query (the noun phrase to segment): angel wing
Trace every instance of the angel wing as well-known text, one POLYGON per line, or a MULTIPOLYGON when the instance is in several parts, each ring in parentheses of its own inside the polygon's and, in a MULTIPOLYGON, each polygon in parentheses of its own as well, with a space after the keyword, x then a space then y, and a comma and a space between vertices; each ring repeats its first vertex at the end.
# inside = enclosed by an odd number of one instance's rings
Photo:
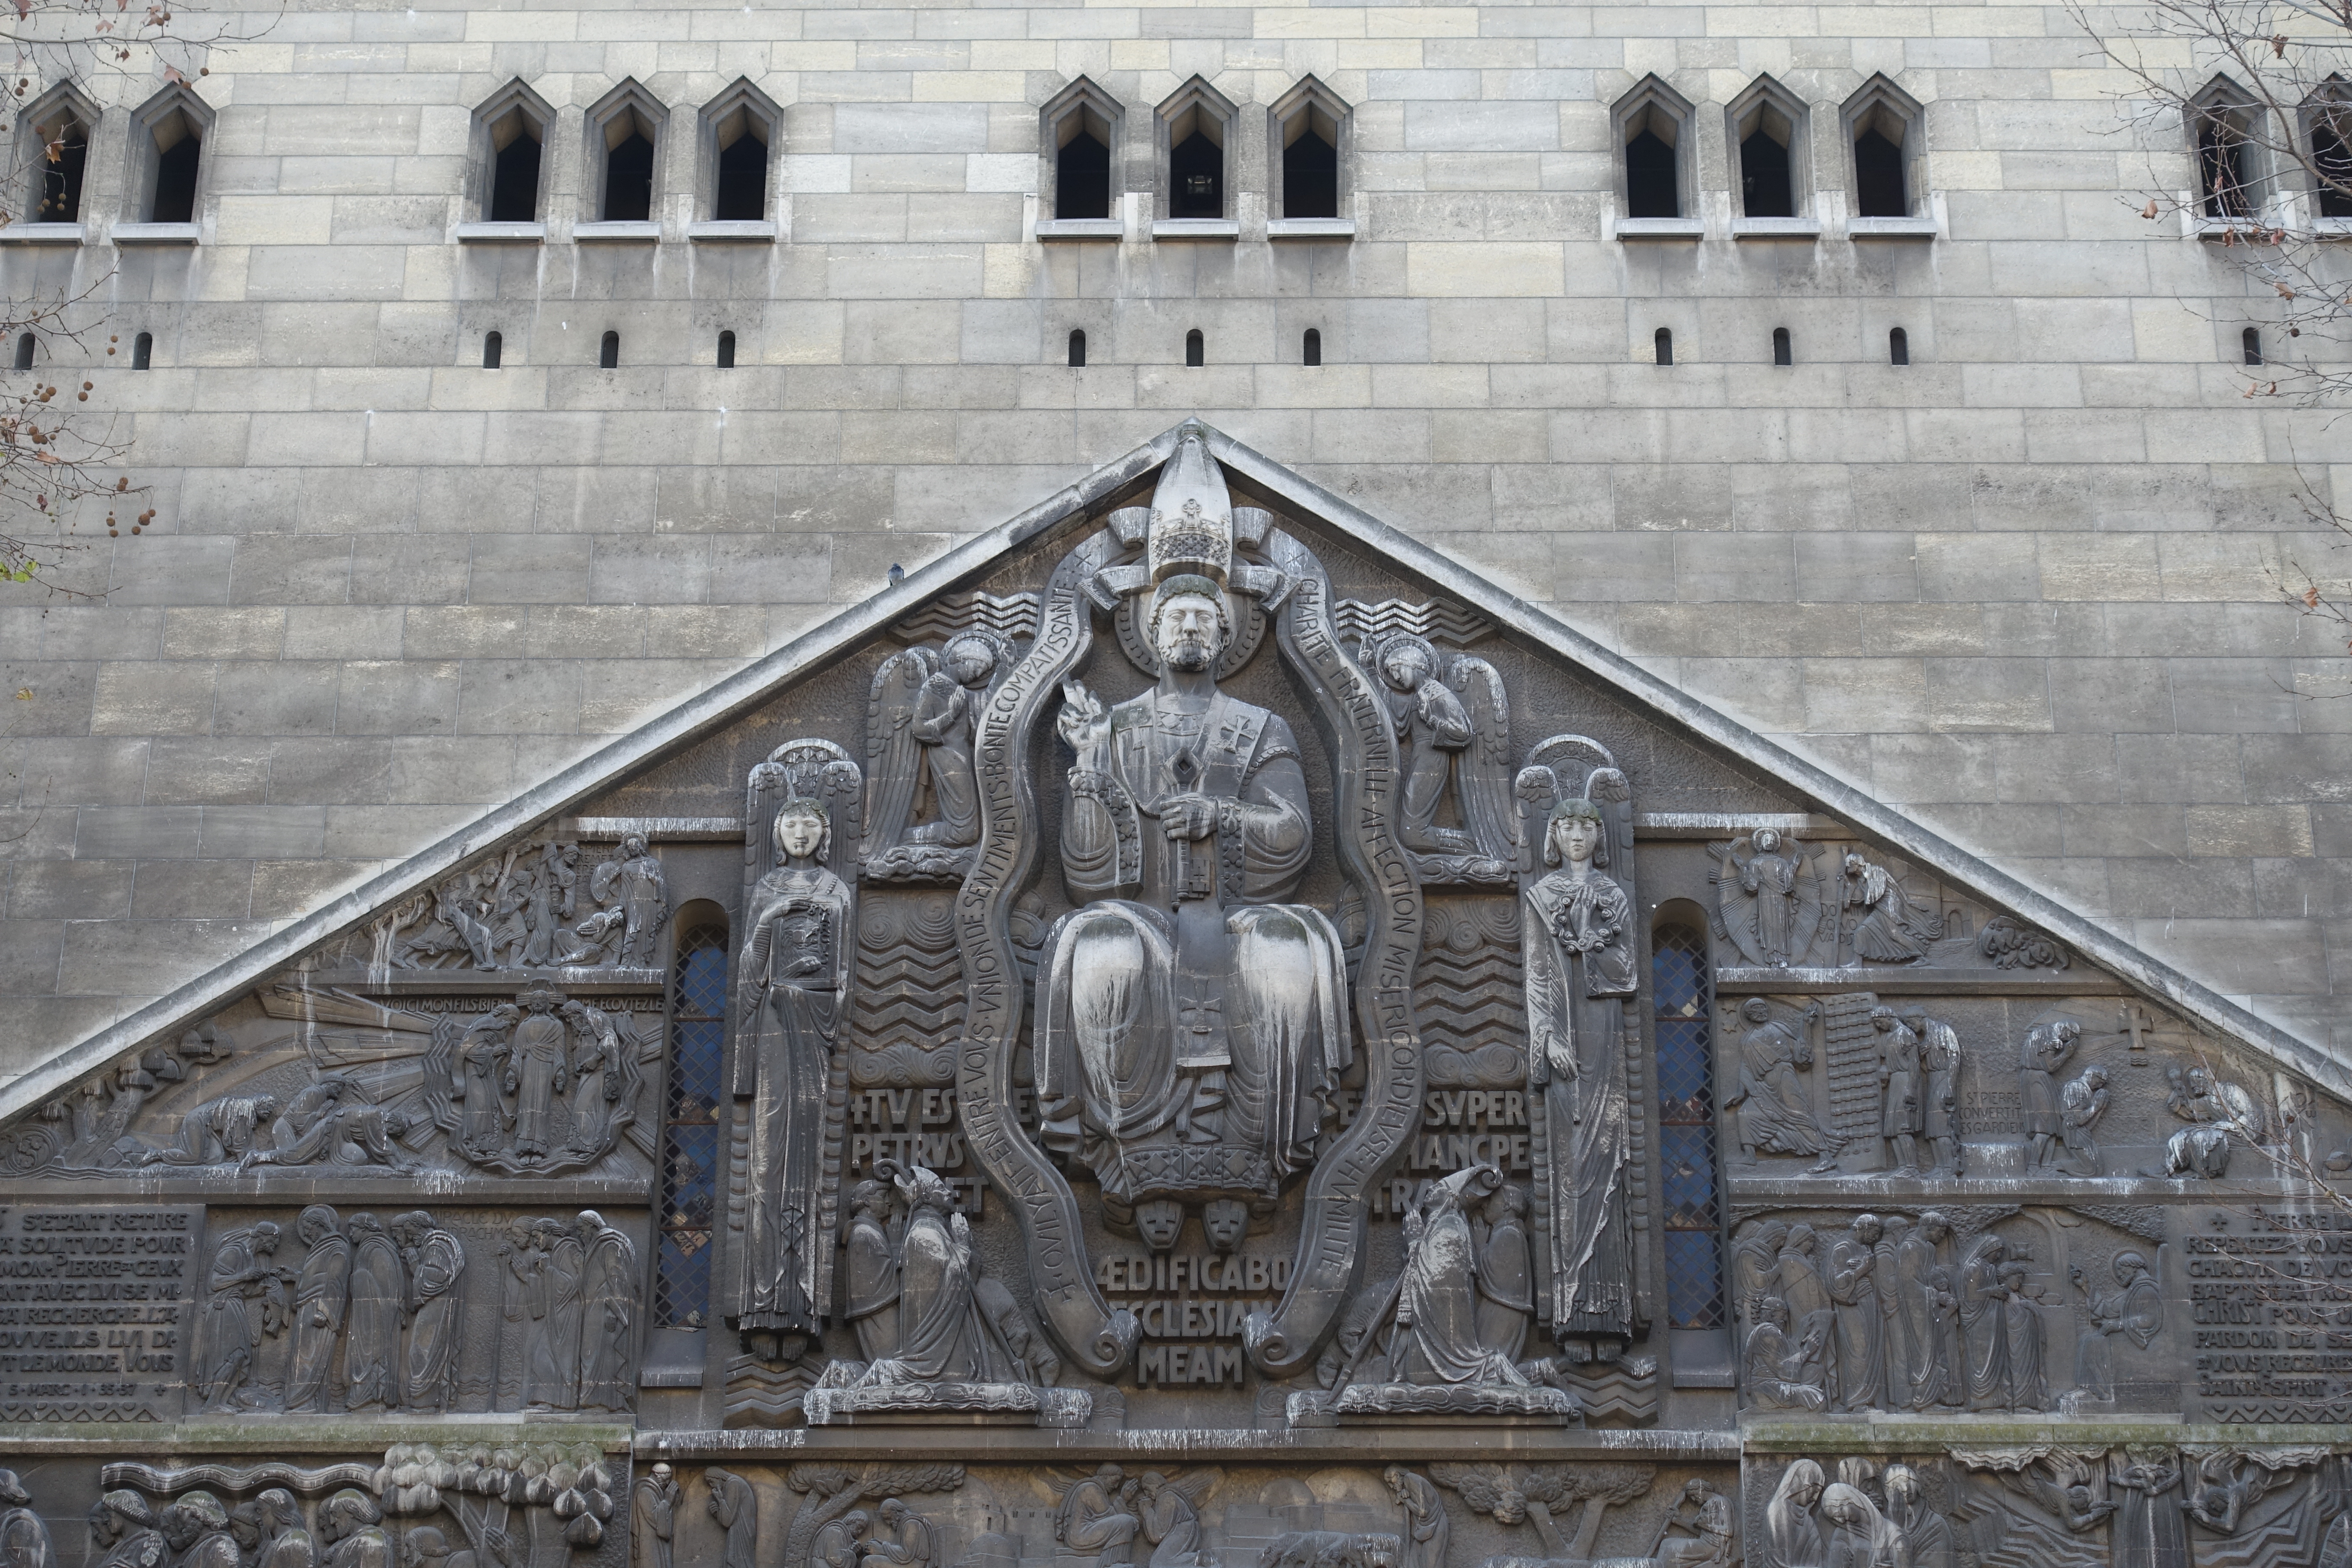
POLYGON ((1487 660, 1466 655, 1454 658, 1445 668, 1445 683, 1462 700, 1470 720, 1474 738, 1458 763, 1459 795, 1464 824, 1484 857, 1509 858, 1517 844, 1517 814, 1514 791, 1515 773, 1511 761, 1507 694, 1499 672, 1487 660))
POLYGON ((870 690, 866 729, 866 792, 862 854, 872 855, 897 845, 903 838, 910 817, 920 770, 922 748, 914 738, 911 725, 920 690, 938 668, 937 657, 928 648, 915 647, 890 656, 876 672, 870 690))
POLYGON ((1200 1467, 1166 1479, 1164 1486, 1180 1493, 1197 1510, 1202 1506, 1206 1499, 1222 1479, 1223 1470, 1216 1467, 1200 1467))
POLYGON ((1490 1513, 1516 1493, 1500 1467, 1493 1464, 1432 1464, 1428 1468, 1430 1477, 1440 1485, 1456 1491, 1472 1509, 1482 1513, 1490 1513))

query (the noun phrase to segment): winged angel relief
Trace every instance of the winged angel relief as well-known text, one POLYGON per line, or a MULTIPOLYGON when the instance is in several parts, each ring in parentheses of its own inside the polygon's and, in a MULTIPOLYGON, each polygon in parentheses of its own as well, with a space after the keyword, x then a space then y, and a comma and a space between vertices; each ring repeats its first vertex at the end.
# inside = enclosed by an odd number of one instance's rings
POLYGON ((1428 639, 1410 630, 1369 633, 1358 647, 1357 659, 1374 679, 1386 703, 1402 752, 1402 789, 1399 808, 1399 838, 1419 856, 1424 880, 1504 884, 1509 881, 1517 843, 1507 700, 1500 674, 1489 661, 1467 655, 1443 656, 1428 639))
POLYGON ((1720 863, 1710 878, 1718 887, 1718 907, 1711 921, 1716 936, 1732 941, 1750 965, 1780 969, 1803 963, 1823 918, 1824 895, 1820 877, 1803 844, 1768 826, 1727 842, 1710 843, 1709 851, 1720 863))

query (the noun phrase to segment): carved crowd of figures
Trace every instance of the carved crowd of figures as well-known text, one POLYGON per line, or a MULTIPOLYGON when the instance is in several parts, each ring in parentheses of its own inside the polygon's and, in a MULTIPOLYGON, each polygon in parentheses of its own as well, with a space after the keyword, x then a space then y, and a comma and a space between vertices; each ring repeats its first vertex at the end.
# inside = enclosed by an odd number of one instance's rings
POLYGON ((550 985, 532 984, 463 1026, 454 1016, 440 1020, 426 1056, 425 1099, 456 1152, 471 1164, 505 1175, 560 1173, 595 1163, 634 1120, 641 1080, 636 1037, 626 1014, 605 1012, 550 985))
POLYGON ((486 971, 562 967, 655 967, 660 963, 663 935, 672 910, 662 866, 642 836, 631 835, 586 871, 584 888, 579 843, 551 840, 521 844, 448 879, 400 904, 369 928, 370 948, 359 957, 376 972, 462 967, 486 971))
POLYGON ((1816 1459, 1801 1458, 1789 1464, 1764 1509, 1766 1538, 1761 1552, 1751 1552, 1750 1561, 1778 1568, 1959 1568, 1965 1545, 1928 1479, 1911 1465, 1853 1458, 1835 1461, 1835 1481, 1816 1459))
POLYGON ((573 1221, 550 1217, 514 1220, 498 1253, 504 1270, 504 1319, 518 1327, 522 1345, 521 1398, 527 1410, 623 1412, 633 1408, 642 1289, 635 1251, 628 1237, 593 1211, 582 1211, 573 1221))
POLYGON ((323 1412, 340 1359, 341 1407, 352 1412, 396 1409, 445 1412, 453 1401, 466 1257, 458 1239, 422 1209, 397 1215, 388 1222, 372 1212, 342 1217, 330 1205, 304 1208, 293 1226, 299 1257, 285 1247, 279 1226, 266 1221, 228 1232, 214 1243, 196 1339, 194 1387, 205 1409, 323 1412), (282 1355, 263 1354, 272 1342, 286 1342, 282 1355))

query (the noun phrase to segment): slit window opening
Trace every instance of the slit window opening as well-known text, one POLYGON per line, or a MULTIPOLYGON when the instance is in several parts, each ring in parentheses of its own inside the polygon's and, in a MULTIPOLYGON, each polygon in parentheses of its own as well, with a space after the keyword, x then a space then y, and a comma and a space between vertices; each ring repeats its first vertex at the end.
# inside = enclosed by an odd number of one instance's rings
POLYGON ((77 119, 68 116, 36 129, 40 141, 38 189, 34 222, 72 222, 79 219, 88 148, 88 132, 77 119))
POLYGON ((1321 115, 1310 108, 1294 116, 1286 128, 1286 139, 1282 156, 1283 216, 1291 218, 1335 218, 1339 216, 1338 159, 1335 125, 1329 137, 1324 133, 1321 115))
POLYGON ((1856 177, 1856 211, 1862 216, 1904 216, 1909 214, 1902 148, 1874 126, 1862 130, 1855 138, 1853 151, 1856 177))
POLYGON ((1076 220, 1101 220, 1110 217, 1110 158, 1108 142, 1096 135, 1087 114, 1076 111, 1062 122, 1069 136, 1057 149, 1055 163, 1055 218, 1076 220))
POLYGON ((716 221, 750 222, 764 219, 766 213, 769 150, 757 124, 748 113, 738 110, 730 135, 724 132, 718 153, 712 216, 716 221))
POLYGON ((495 152, 488 217, 492 222, 529 222, 537 220, 542 145, 537 127, 518 108, 502 118, 491 130, 495 152))
POLYGON ((175 115, 171 122, 179 133, 167 145, 163 141, 164 131, 159 127, 154 193, 149 220, 159 223, 187 223, 194 221, 194 208, 201 154, 201 141, 183 117, 175 115))
POLYGON ((715 919, 690 924, 679 935, 674 970, 671 1032, 664 1103, 658 1255, 656 1271, 654 1315, 660 1327, 697 1329, 706 1326, 713 1234, 716 1217, 728 976, 728 927, 715 919))
POLYGON ((1889 360, 1891 364, 1896 366, 1906 366, 1911 363, 1907 341, 1907 334, 1905 329, 1897 327, 1891 330, 1889 335, 1889 360))
POLYGON ((1205 352, 1203 333, 1196 329, 1187 332, 1185 350, 1185 363, 1187 367, 1202 367, 1205 363, 1205 352))
POLYGON ((19 335, 16 342, 14 356, 14 370, 20 372, 32 370, 36 345, 35 335, 28 331, 19 335))
POLYGON ((1793 365, 1792 344, 1789 330, 1785 328, 1775 328, 1772 334, 1773 363, 1777 366, 1786 367, 1793 365))
POLYGON ((1322 363, 1322 342, 1319 329, 1309 328, 1304 333, 1302 348, 1302 364, 1307 367, 1319 367, 1322 363))
MULTIPOLYGON (((1681 216, 1676 154, 1674 146, 1659 134, 1654 125, 1646 126, 1630 138, 1625 144, 1626 171, 1629 216, 1636 218, 1681 216)), ((1653 121, 1659 117, 1656 110, 1650 111, 1653 121)))
POLYGON ((1740 142, 1741 185, 1744 215, 1750 218, 1795 216, 1790 148, 1761 124, 1740 142))
POLYGON ((1712 1032, 1713 1011, 1708 961, 1703 934, 1692 927, 1671 923, 1656 929, 1653 955, 1654 1029, 1664 1205, 1663 1248, 1669 1327, 1681 1331, 1727 1327, 1716 1151, 1712 1032))
MULTIPOLYGON (((2251 366, 2260 366, 2265 363, 2260 333, 2257 329, 2250 327, 2243 330, 2242 336, 2242 357, 2244 364, 2251 366)), ((20 348, 20 357, 24 356, 20 348)))
POLYGON ((599 364, 602 369, 616 369, 619 362, 620 339, 617 331, 607 331, 601 339, 599 364))
POLYGON ((1672 333, 1667 328, 1658 328, 1654 334, 1654 342, 1655 363, 1661 366, 1672 366, 1675 363, 1672 333))
POLYGON ((497 370, 501 367, 502 353, 502 337, 499 332, 492 331, 485 334, 481 366, 487 370, 497 370))
POLYGON ((152 334, 142 331, 134 339, 131 369, 144 372, 152 367, 152 334))
POLYGON ((608 136, 603 217, 607 221, 647 221, 651 215, 651 195, 655 152, 653 142, 637 127, 634 116, 624 116, 608 136), (615 140, 610 140, 616 131, 625 131, 615 140))
POLYGON ((1070 368, 1085 368, 1087 362, 1087 337, 1083 330, 1073 330, 1069 334, 1067 343, 1067 363, 1070 368))
POLYGON ((716 365, 719 369, 730 369, 736 366, 736 335, 731 330, 720 331, 718 338, 716 365))

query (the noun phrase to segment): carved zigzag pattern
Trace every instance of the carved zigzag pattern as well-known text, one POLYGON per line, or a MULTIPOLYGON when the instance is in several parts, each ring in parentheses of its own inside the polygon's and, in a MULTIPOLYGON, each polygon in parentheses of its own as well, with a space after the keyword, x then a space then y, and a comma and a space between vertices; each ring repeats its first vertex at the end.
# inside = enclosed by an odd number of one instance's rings
POLYGON ((1376 602, 1342 598, 1333 605, 1336 628, 1343 641, 1360 641, 1367 636, 1381 636, 1402 631, 1465 648, 1491 634, 1492 626, 1473 611, 1442 601, 1420 602, 1393 598, 1376 602))
POLYGON ((913 893, 868 889, 862 917, 856 967, 859 1004, 851 1020, 855 1053, 850 1075, 859 1084, 946 1081, 951 1070, 951 1054, 943 1049, 959 1037, 965 1014, 961 955, 953 943, 950 893, 930 891, 913 893))
POLYGON ((1414 980, 1416 1010, 1432 1082, 1495 1088, 1517 1087, 1524 1076, 1525 1005, 1516 901, 1506 896, 1431 900, 1421 960, 1414 980))

